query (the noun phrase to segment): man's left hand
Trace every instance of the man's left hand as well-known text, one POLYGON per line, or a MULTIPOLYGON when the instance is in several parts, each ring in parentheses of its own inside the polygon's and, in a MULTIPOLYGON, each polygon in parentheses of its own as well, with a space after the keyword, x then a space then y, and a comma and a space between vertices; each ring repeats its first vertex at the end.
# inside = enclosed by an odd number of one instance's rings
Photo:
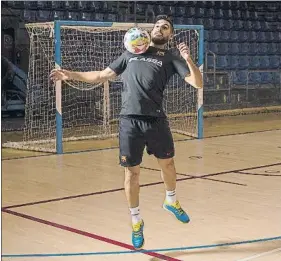
POLYGON ((180 52, 180 53, 183 58, 183 59, 188 60, 191 58, 190 53, 189 47, 184 43, 181 43, 177 46, 180 52))

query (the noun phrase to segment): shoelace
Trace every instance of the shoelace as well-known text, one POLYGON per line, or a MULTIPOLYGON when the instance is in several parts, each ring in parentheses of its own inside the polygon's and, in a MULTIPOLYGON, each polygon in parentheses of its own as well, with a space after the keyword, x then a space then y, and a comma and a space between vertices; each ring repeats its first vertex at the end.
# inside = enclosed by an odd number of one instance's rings
POLYGON ((134 225, 133 226, 133 231, 134 237, 142 237, 142 231, 140 230, 141 226, 140 224, 136 224, 134 225))
POLYGON ((176 201, 174 205, 174 206, 176 209, 179 215, 182 215, 184 212, 179 203, 179 201, 176 201))

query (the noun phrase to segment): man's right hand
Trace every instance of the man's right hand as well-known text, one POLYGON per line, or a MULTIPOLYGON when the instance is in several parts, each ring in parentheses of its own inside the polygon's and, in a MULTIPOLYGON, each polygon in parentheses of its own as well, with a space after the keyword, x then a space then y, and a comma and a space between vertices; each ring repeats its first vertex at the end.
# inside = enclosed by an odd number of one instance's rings
POLYGON ((70 80, 71 77, 70 76, 71 72, 67 70, 61 69, 53 69, 50 74, 50 79, 54 82, 61 80, 61 81, 70 80))

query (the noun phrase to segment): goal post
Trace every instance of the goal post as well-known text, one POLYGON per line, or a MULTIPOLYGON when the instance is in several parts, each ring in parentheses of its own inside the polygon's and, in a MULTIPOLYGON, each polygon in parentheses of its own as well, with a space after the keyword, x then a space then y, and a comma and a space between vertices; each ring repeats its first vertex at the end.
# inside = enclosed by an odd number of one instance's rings
MULTIPOLYGON (((52 83, 49 78, 50 71, 54 68, 63 68, 68 70, 83 71, 101 70, 105 68, 125 51, 123 38, 129 28, 136 26, 149 30, 153 29, 153 24, 137 23, 122 23, 79 21, 57 21, 49 23, 38 23, 26 25, 30 38, 30 55, 25 118, 24 137, 23 142, 7 142, 4 146, 27 150, 46 151, 61 154, 65 152, 64 143, 71 141, 81 141, 114 137, 118 136, 118 117, 121 107, 122 77, 104 83, 95 85, 76 81, 69 81, 52 83)), ((194 137, 199 139, 203 139, 203 89, 196 89, 185 83, 178 75, 172 76, 164 93, 163 106, 169 121, 172 132, 194 137)), ((204 30, 202 25, 174 25, 175 32, 172 40, 167 44, 166 48, 179 55, 176 45, 184 41, 190 48, 191 55, 203 77, 204 39, 204 30)))

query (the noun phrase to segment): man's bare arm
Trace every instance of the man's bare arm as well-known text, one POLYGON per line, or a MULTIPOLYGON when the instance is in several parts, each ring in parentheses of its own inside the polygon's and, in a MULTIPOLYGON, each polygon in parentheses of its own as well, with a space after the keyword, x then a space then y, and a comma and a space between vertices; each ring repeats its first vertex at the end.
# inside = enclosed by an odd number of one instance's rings
POLYGON ((50 78, 55 82, 60 80, 64 81, 69 80, 74 80, 83 82, 96 84, 97 83, 102 83, 109 80, 113 79, 117 76, 115 72, 111 69, 108 66, 107 68, 101 71, 94 71, 84 72, 70 71, 62 69, 56 69, 52 70, 50 74, 50 78))
POLYGON ((203 86, 203 80, 202 75, 199 69, 193 62, 191 58, 187 59, 186 58, 186 62, 189 68, 190 72, 190 74, 189 75, 185 77, 185 81, 189 84, 193 86, 195 88, 202 88, 203 86))
POLYGON ((199 69, 194 63, 191 57, 190 53, 189 48, 185 43, 180 43, 182 44, 179 44, 178 48, 182 57, 183 57, 187 64, 190 72, 190 74, 185 77, 185 81, 191 85, 195 88, 202 88, 203 86, 203 78, 201 73, 199 69))

